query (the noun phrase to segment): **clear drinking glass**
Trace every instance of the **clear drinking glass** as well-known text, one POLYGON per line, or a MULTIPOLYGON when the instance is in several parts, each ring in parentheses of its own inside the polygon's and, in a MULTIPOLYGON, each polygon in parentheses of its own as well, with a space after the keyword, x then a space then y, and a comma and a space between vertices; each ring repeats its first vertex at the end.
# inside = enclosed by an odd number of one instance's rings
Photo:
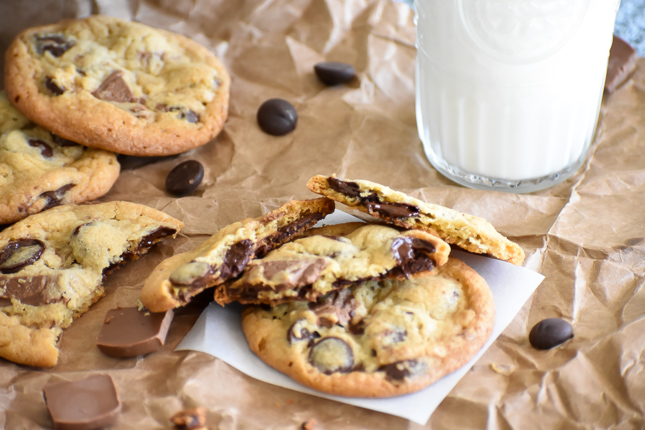
POLYGON ((419 133, 428 159, 438 171, 453 181, 472 188, 519 192, 530 192, 544 189, 563 181, 574 173, 584 161, 594 136, 602 97, 616 14, 621 0, 415 0, 417 43, 416 76, 416 110, 419 133))

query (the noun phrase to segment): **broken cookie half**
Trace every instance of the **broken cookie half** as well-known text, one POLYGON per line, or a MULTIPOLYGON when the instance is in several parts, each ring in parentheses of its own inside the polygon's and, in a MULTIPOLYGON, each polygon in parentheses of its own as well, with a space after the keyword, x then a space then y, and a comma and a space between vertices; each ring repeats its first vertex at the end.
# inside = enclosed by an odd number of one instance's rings
POLYGON ((503 236, 485 219, 417 199, 379 184, 365 180, 354 180, 340 179, 334 176, 317 175, 311 178, 307 185, 310 190, 385 221, 403 228, 424 230, 441 238, 451 244, 473 253, 489 255, 520 266, 524 260, 524 252, 520 246, 503 236))
POLYGON ((153 312, 161 312, 187 304, 193 296, 208 288, 221 284, 240 275, 250 260, 263 256, 271 250, 297 237, 310 228, 327 215, 334 211, 334 201, 325 198, 303 201, 291 201, 259 218, 251 218, 231 224, 223 228, 193 251, 175 255, 165 260, 155 268, 142 289, 141 301, 146 308, 153 312))
MULTIPOLYGON (((323 227, 325 234, 311 235, 288 243, 260 258, 251 261, 240 278, 217 287, 215 291, 215 301, 222 305, 235 301, 245 304, 258 304, 275 305, 295 300, 315 301, 321 296, 347 287, 354 282, 384 278, 396 278, 407 279, 421 273, 427 273, 444 264, 448 259, 450 248, 444 241, 428 233, 418 230, 401 231, 384 225, 366 224, 344 235, 348 230, 344 224, 323 227)), ((350 230, 356 226, 352 223, 350 230)))
POLYGON ((167 237, 174 237, 183 226, 182 222, 164 213, 140 204, 119 201, 89 205, 67 205, 54 208, 29 217, 0 232, 0 356, 20 364, 42 367, 54 366, 58 360, 58 339, 62 331, 104 294, 102 283, 104 276, 128 260, 133 260, 146 253, 151 246, 167 237))

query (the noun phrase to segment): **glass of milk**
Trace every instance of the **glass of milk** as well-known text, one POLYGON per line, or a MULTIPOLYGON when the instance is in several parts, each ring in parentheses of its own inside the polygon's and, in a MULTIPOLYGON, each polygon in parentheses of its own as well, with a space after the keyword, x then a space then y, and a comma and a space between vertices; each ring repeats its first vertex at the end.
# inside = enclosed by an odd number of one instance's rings
POLYGON ((616 14, 620 0, 415 0, 417 36, 416 83, 416 106, 418 129, 428 159, 438 171, 455 182, 473 188, 518 192, 531 192, 547 188, 561 182, 576 172, 585 159, 594 136, 599 112, 616 14))

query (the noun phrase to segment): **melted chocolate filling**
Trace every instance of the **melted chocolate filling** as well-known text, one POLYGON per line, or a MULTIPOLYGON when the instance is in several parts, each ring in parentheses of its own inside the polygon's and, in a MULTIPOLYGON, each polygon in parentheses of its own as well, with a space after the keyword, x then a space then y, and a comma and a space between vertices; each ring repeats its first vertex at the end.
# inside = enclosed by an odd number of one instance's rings
POLYGON ((36 306, 58 302, 62 300, 60 297, 54 298, 47 298, 44 293, 50 283, 56 283, 57 277, 42 276, 38 275, 33 277, 23 276, 12 277, 6 276, 0 276, 0 290, 4 290, 0 295, 0 305, 6 306, 10 305, 10 299, 17 299, 23 304, 36 306))
POLYGON ((38 197, 45 200, 45 205, 44 209, 48 209, 60 205, 65 193, 75 186, 77 184, 68 184, 63 186, 56 190, 50 191, 45 192, 40 194, 38 197))
POLYGON ((0 254, 0 273, 7 274, 18 272, 25 267, 34 263, 39 260, 45 249, 45 245, 42 241, 35 239, 19 239, 8 243, 0 254), (22 255, 20 254, 21 250, 28 247, 31 248, 29 253, 22 255), (13 257, 18 257, 16 261, 11 261, 13 257))
POLYGON ((287 225, 278 228, 276 232, 259 242, 255 252, 255 258, 261 258, 269 252, 284 243, 288 240, 298 235, 303 231, 323 218, 322 213, 311 213, 306 215, 287 225))
POLYGON ((381 215, 390 218, 406 218, 418 215, 420 212, 419 208, 411 204, 396 202, 384 202, 376 193, 372 192, 361 195, 360 187, 357 183, 348 181, 343 181, 331 176, 328 180, 328 185, 334 190, 351 198, 355 198, 359 199, 361 204, 365 205, 368 212, 373 215, 381 215))

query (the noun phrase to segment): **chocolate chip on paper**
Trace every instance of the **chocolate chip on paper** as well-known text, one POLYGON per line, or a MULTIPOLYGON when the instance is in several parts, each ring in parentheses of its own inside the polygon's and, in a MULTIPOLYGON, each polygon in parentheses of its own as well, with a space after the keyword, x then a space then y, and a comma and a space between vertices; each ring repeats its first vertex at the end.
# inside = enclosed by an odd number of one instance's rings
POLYGON ((318 78, 325 84, 329 86, 338 85, 349 81, 354 77, 355 73, 354 67, 350 64, 339 62, 321 62, 314 65, 314 70, 318 78))
POLYGON ((277 98, 273 98, 266 101, 261 105, 257 112, 257 121, 261 129, 267 133, 276 136, 281 136, 293 131, 296 127, 298 116, 296 110, 292 104, 285 100, 277 98))
POLYGON ((574 337, 573 329, 570 323, 560 318, 547 318, 537 323, 530 332, 529 337, 529 341, 532 346, 537 349, 542 350, 550 349, 562 344, 574 337))
POLYGON ((193 192, 202 182, 204 174, 204 169, 202 164, 196 160, 187 160, 174 167, 168 174, 166 180, 166 188, 169 193, 175 196, 185 196, 193 192))

